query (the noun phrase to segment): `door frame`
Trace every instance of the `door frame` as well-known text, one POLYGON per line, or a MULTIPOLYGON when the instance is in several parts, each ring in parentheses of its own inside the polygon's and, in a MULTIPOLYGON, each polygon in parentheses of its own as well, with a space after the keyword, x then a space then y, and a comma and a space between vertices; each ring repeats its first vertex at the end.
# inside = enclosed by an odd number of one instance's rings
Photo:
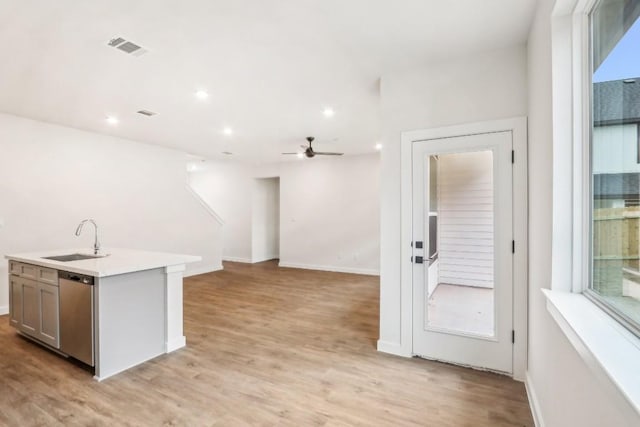
POLYGON ((463 124, 429 129, 424 129, 402 132, 401 137, 401 291, 401 354, 413 357, 413 289, 411 253, 412 231, 412 145, 414 141, 420 141, 507 131, 512 132, 514 156, 513 171, 513 234, 515 242, 515 252, 513 258, 513 325, 515 336, 513 348, 513 378, 524 382, 527 363, 528 323, 528 191, 527 170, 527 117, 515 117, 506 119, 463 124))

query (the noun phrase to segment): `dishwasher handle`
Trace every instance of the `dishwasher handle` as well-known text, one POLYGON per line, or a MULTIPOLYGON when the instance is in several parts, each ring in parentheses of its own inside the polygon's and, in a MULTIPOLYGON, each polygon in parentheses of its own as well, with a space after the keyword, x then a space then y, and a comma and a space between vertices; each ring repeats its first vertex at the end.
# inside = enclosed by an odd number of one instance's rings
POLYGON ((70 281, 77 282, 87 285, 94 285, 94 276, 85 275, 73 272, 59 271, 59 280, 66 280, 70 281))

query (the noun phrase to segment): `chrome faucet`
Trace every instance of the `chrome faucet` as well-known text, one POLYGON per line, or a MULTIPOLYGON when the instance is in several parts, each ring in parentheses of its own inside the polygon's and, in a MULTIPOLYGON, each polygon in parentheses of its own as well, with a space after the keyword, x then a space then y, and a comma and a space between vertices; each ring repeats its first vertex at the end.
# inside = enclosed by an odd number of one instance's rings
POLYGON ((98 255, 100 248, 100 244, 98 238, 98 227, 94 220, 92 219, 86 219, 82 221, 81 221, 76 230, 75 233, 76 236, 80 236, 83 226, 86 222, 89 222, 94 225, 95 229, 95 233, 94 252, 95 255, 98 255))

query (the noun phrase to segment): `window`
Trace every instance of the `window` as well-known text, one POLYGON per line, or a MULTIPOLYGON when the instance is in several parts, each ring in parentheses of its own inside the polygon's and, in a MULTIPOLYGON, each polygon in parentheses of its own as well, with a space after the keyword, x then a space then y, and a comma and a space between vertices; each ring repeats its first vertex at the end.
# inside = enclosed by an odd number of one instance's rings
POLYGON ((585 293, 636 334, 640 335, 640 170, 638 146, 639 142, 640 106, 640 57, 637 52, 640 44, 640 0, 599 0, 590 14, 592 79, 591 92, 590 170, 591 175, 590 196, 591 203, 590 218, 591 242, 590 271, 590 284, 585 293))
MULTIPOLYGON (((634 197, 619 197, 635 185, 639 171, 624 169, 637 161, 636 145, 629 150, 623 143, 628 128, 605 134, 606 126, 624 125, 620 115, 608 123, 601 83, 629 80, 640 76, 637 53, 625 51, 633 38, 640 0, 620 1, 598 0, 556 0, 552 14, 552 32, 553 170, 553 215, 551 289, 541 289, 546 297, 548 311, 582 359, 608 390, 619 393, 629 403, 628 424, 635 425, 640 407, 640 390, 636 373, 640 372, 640 335, 634 335, 638 324, 631 319, 637 312, 637 299, 624 293, 619 285, 617 294, 609 293, 608 285, 622 284, 623 273, 634 271, 621 265, 632 261, 621 256, 621 250, 633 240, 629 228, 614 230, 604 230, 598 226, 605 223, 607 209, 633 209, 634 198, 640 199, 640 192, 636 189, 634 197), (618 266, 605 270, 606 262, 617 257, 618 266), (614 301, 631 303, 623 306, 614 301), (605 163, 610 157, 618 160, 605 163), (610 233, 620 233, 614 239, 610 233), (605 136, 613 138, 605 142, 605 136)), ((624 94, 613 105, 620 111, 621 106, 630 105, 624 94)))

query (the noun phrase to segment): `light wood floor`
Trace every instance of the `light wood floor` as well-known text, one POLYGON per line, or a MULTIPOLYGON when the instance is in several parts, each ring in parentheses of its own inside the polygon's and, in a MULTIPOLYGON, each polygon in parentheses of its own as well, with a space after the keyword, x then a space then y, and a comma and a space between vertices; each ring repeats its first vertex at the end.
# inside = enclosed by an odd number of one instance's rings
POLYGON ((185 282, 185 331, 188 347, 156 359, 99 383, 78 366, 16 335, 5 316, 0 317, 0 426, 176 426, 244 426, 248 425, 335 426, 359 425, 368 426, 533 426, 523 384, 501 376, 424 360, 400 358, 376 352, 375 347, 378 331, 379 283, 376 277, 277 268, 274 262, 252 265, 226 263, 224 271, 188 278, 185 282))

